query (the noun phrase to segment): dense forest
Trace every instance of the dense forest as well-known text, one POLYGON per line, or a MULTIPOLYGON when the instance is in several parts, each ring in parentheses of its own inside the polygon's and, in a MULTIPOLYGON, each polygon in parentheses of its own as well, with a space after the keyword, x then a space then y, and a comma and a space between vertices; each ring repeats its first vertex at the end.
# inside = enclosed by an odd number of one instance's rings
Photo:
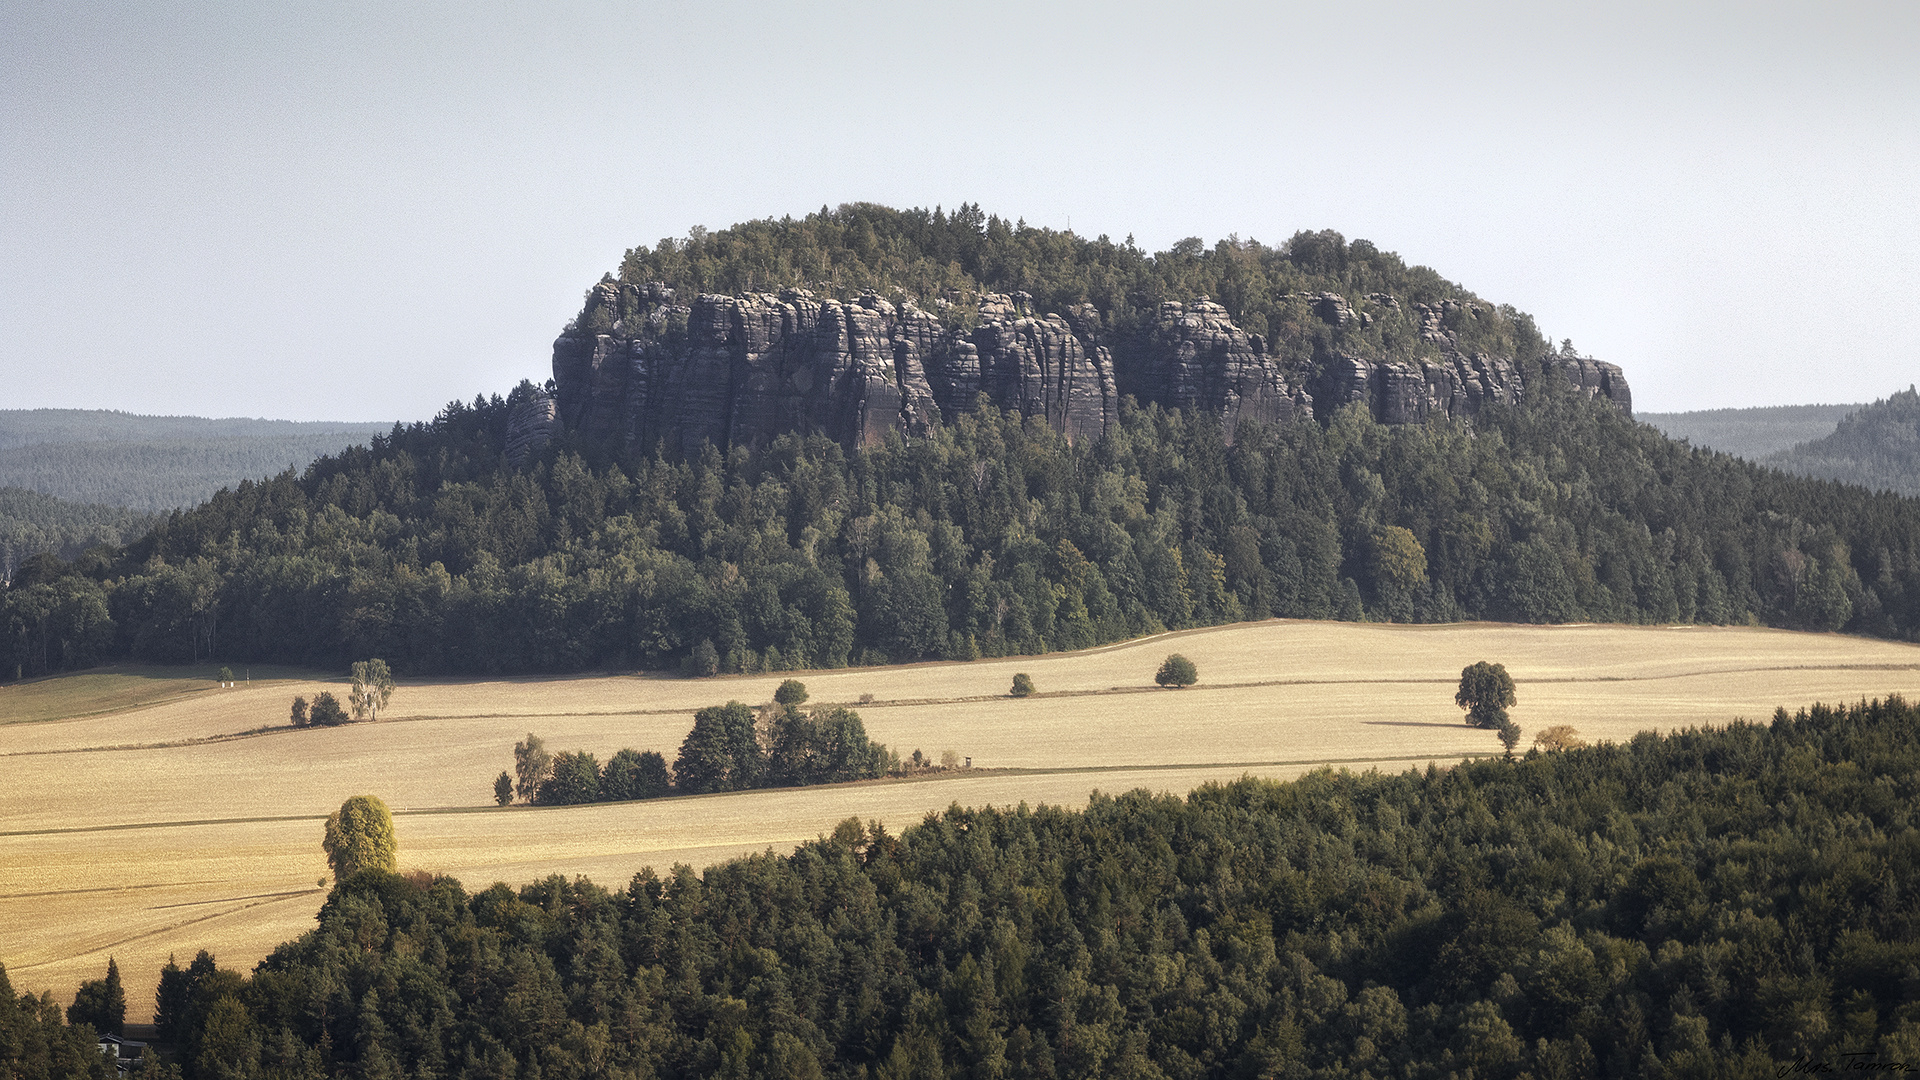
POLYGON ((1920 502, 1774 471, 1668 440, 1605 405, 1543 386, 1526 404, 1488 409, 1470 425, 1381 426, 1354 408, 1330 422, 1243 429, 1232 446, 1190 414, 1127 406, 1109 437, 1072 446, 1041 424, 986 407, 924 438, 851 453, 823 438, 784 437, 764 451, 707 452, 693 460, 592 461, 559 440, 525 470, 503 463, 506 400, 478 400, 292 473, 224 492, 119 551, 24 564, 5 595, 4 672, 24 676, 130 656, 159 661, 282 661, 328 667, 380 655, 401 672, 543 672, 683 665, 710 654, 721 671, 775 670, 1070 649, 1161 630, 1272 616, 1359 619, 1761 623, 1912 639, 1920 629, 1920 502))
POLYGON ((1800 475, 1830 479, 1911 496, 1920 495, 1920 392, 1913 387, 1865 406, 1840 421, 1834 432, 1763 459, 1766 463, 1800 475))
POLYGON ((154 520, 152 515, 118 507, 71 502, 38 492, 20 488, 0 486, 0 584, 7 582, 22 563, 36 554, 51 553, 63 560, 74 560, 88 548, 98 546, 119 547, 148 532, 154 520))
POLYGON ((369 871, 338 884, 309 934, 281 946, 250 975, 221 969, 210 955, 163 974, 159 1023, 193 1077, 1049 1077, 1750 1078, 1825 1062, 1920 1064, 1920 830, 1920 712, 1896 698, 1702 731, 1392 775, 1319 772, 1292 783, 1248 779, 1179 796, 1095 796, 1086 808, 953 808, 897 835, 853 820, 788 856, 756 855, 705 870, 640 871, 620 892, 561 877, 469 893, 454 879, 369 871))

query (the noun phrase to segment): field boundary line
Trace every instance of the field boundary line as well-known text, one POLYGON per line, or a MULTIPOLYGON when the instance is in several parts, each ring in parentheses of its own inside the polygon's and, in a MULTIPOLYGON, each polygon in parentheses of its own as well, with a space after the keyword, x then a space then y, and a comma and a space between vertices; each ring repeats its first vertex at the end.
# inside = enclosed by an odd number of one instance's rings
MULTIPOLYGON (((1496 751, 1464 751, 1429 754, 1393 754, 1339 759, 1322 757, 1288 760, 1128 764, 1051 767, 998 767, 948 770, 918 776, 886 777, 830 784, 753 788, 734 791, 664 796, 651 799, 605 801, 552 806, 504 806, 490 805, 397 808, 391 811, 393 817, 578 810, 598 807, 629 806, 693 799, 727 798, 774 792, 798 792, 1005 777, 1307 766, 1338 766, 1401 761, 1414 762, 1499 757, 1496 751)), ((328 814, 306 814, 124 823, 89 826, 0 831, 0 838, 6 838, 241 824, 326 821, 328 814)), ((50 894, 12 894, 16 896, 50 894)))

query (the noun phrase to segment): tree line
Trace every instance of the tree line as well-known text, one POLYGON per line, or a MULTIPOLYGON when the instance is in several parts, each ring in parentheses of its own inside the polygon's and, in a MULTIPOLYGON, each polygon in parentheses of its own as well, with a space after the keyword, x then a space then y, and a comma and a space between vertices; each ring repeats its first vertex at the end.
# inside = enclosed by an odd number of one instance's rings
POLYGON ((312 931, 280 947, 250 974, 221 969, 206 955, 162 978, 160 1010, 189 1076, 899 1077, 1589 1077, 1635 1075, 1746 1078, 1855 1053, 1880 1066, 1920 1060, 1920 910, 1908 901, 1920 887, 1920 710, 1895 697, 1611 744, 1391 774, 1320 771, 1287 783, 1246 778, 1186 795, 1096 795, 1086 807, 954 808, 898 833, 853 819, 788 855, 751 856, 706 869, 643 870, 617 891, 562 877, 471 892, 450 878, 367 869, 339 881, 312 931))
POLYGON ((805 709, 809 694, 800 680, 784 680, 772 701, 755 709, 738 701, 699 709, 670 769, 660 752, 621 749, 603 765, 587 751, 548 752, 542 739, 532 733, 514 746, 514 770, 501 772, 493 784, 496 801, 504 807, 517 797, 534 805, 563 805, 853 781, 927 770, 933 765, 918 749, 908 760, 868 737, 859 713, 844 707, 805 709))
POLYGON ((1490 408, 1472 423, 1387 427, 1352 408, 1325 424, 1250 425, 1228 446, 1216 426, 1188 413, 1124 404, 1116 429, 1101 441, 1070 444, 1040 423, 987 407, 922 438, 850 453, 826 438, 785 436, 764 450, 705 451, 691 459, 596 460, 561 441, 525 470, 502 459, 507 402, 479 400, 291 474, 224 492, 197 509, 172 514, 134 544, 67 562, 41 556, 17 570, 0 610, 0 674, 33 675, 116 660, 286 662, 333 668, 375 654, 414 674, 552 672, 643 667, 709 674, 1044 653, 1174 629, 1274 616, 1358 619, 1755 623, 1913 639, 1920 633, 1920 502, 1785 474, 1666 439, 1610 408, 1547 385, 1522 406, 1490 408))

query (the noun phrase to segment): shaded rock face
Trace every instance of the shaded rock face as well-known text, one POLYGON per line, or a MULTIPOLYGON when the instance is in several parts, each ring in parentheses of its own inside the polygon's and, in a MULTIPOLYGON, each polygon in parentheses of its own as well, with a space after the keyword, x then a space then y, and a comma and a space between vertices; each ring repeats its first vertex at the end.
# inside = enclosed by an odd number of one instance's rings
POLYGON ((1190 303, 1164 302, 1140 349, 1141 396, 1169 407, 1186 408, 1217 417, 1229 442, 1241 421, 1279 422, 1312 415, 1314 399, 1299 379, 1282 370, 1260 336, 1248 334, 1230 320, 1225 308, 1204 297, 1190 303))
POLYGON ((923 436, 935 423, 950 422, 983 394, 996 405, 1041 417, 1070 439, 1098 438, 1113 421, 1117 404, 1110 353, 1087 345, 1061 316, 1032 317, 1029 299, 995 295, 983 298, 979 322, 970 333, 951 328, 930 312, 870 295, 851 301, 819 298, 804 290, 737 296, 701 295, 689 306, 677 306, 668 290, 655 288, 621 297, 613 283, 602 283, 589 303, 588 326, 596 308, 641 310, 639 333, 628 335, 624 321, 596 334, 573 326, 555 342, 553 363, 559 415, 569 428, 642 451, 662 442, 678 453, 692 452, 705 440, 720 446, 763 445, 784 432, 822 432, 850 445, 874 445, 892 431, 923 436))
POLYGON ((560 429, 556 401, 544 391, 535 390, 530 394, 512 400, 507 425, 505 455, 509 464, 518 467, 549 444, 560 429))
MULTIPOLYGON (((1431 355, 1414 364, 1379 362, 1351 355, 1321 355, 1289 365, 1209 298, 1162 304, 1151 325, 1124 341, 1109 341, 1099 311, 1083 303, 1064 313, 1039 313, 1027 293, 983 295, 971 330, 909 302, 897 304, 872 294, 843 302, 794 288, 775 294, 701 295, 684 305, 663 285, 633 286, 607 281, 594 288, 583 315, 554 342, 554 397, 546 407, 529 404, 528 431, 538 429, 538 408, 548 408, 569 430, 640 453, 660 444, 683 455, 710 441, 717 446, 764 445, 783 432, 824 433, 850 446, 873 446, 892 432, 918 436, 974 407, 979 398, 1039 418, 1071 440, 1099 438, 1115 421, 1118 398, 1114 349, 1123 350, 1128 391, 1143 400, 1215 416, 1229 441, 1240 424, 1322 416, 1357 401, 1386 424, 1473 415, 1488 401, 1516 401, 1532 378, 1549 371, 1630 411, 1631 396, 1618 367, 1581 357, 1553 355, 1531 364, 1460 350, 1444 323, 1456 302, 1416 306, 1431 355)), ((1316 316, 1333 327, 1370 319, 1335 293, 1305 296, 1316 316)), ((1373 304, 1399 306, 1392 296, 1374 295, 1373 304)))

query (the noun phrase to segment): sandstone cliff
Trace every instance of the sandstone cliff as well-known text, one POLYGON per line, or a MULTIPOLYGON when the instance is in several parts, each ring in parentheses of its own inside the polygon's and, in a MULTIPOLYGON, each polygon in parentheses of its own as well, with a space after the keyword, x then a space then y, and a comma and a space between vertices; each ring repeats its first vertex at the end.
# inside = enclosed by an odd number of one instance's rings
POLYGON ((1368 326, 1379 312, 1416 320, 1422 344, 1418 361, 1377 361, 1294 331, 1282 350, 1236 325, 1225 308, 1206 297, 1161 304, 1150 324, 1126 334, 1110 333, 1091 304, 1043 314, 1026 293, 983 295, 972 318, 959 318, 944 299, 933 310, 868 294, 844 301, 797 289, 732 296, 702 294, 683 304, 664 284, 632 285, 608 280, 595 287, 583 312, 554 342, 554 400, 530 399, 515 412, 515 457, 544 442, 553 419, 587 439, 641 452, 663 442, 672 452, 689 453, 708 440, 719 446, 762 445, 784 431, 823 432, 849 445, 872 445, 895 431, 914 436, 971 408, 979 398, 1042 419, 1070 439, 1098 438, 1114 421, 1119 394, 1217 417, 1230 441, 1238 424, 1320 417, 1357 401, 1386 424, 1474 415, 1486 402, 1519 400, 1532 380, 1550 372, 1631 412, 1631 393, 1618 366, 1563 352, 1523 360, 1463 349, 1454 327, 1483 309, 1455 301, 1407 305, 1377 292, 1357 304, 1331 291, 1291 297, 1328 328, 1368 326))

